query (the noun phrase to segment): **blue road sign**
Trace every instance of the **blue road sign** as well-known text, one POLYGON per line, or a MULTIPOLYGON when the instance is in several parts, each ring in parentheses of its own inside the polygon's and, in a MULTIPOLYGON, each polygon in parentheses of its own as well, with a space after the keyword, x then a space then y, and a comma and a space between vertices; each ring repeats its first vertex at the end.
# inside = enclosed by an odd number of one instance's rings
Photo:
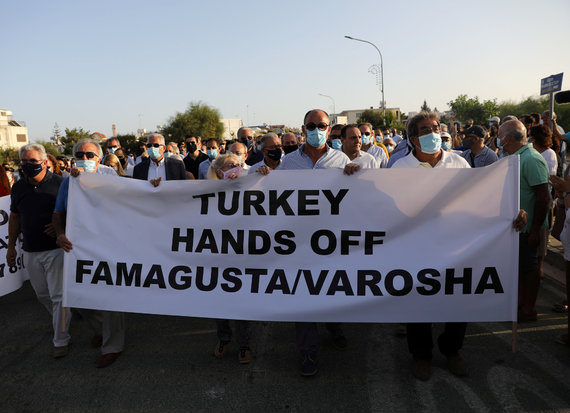
POLYGON ((541 95, 543 95, 556 92, 561 90, 562 83, 563 73, 558 74, 549 76, 549 77, 541 79, 541 95))

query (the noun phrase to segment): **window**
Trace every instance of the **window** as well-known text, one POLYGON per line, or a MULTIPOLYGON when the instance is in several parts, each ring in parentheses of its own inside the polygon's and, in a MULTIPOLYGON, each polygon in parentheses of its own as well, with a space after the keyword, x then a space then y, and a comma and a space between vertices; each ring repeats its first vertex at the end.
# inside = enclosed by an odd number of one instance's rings
POLYGON ((17 141, 18 142, 25 142, 27 141, 27 137, 26 134, 18 134, 16 135, 17 141))

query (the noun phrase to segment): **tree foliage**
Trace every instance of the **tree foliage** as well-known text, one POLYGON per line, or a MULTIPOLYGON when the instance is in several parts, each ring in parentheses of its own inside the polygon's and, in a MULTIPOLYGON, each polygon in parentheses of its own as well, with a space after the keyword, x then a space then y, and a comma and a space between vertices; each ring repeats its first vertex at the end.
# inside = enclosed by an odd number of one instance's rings
POLYGON ((75 128, 71 129, 67 128, 65 130, 65 136, 61 137, 61 141, 64 146, 64 155, 72 155, 73 147, 79 140, 85 139, 90 137, 90 132, 86 131, 82 128, 75 128))
POLYGON ((357 120, 358 123, 371 123, 374 129, 379 129, 392 128, 403 129, 403 124, 397 121, 393 112, 389 111, 385 111, 385 116, 382 116, 381 110, 375 109, 369 109, 362 112, 361 116, 357 120))
POLYGON ((420 109, 422 110, 420 111, 426 111, 430 112, 431 110, 427 103, 427 102, 424 98, 424 101, 420 109))
POLYGON ((168 121, 167 125, 162 129, 162 133, 165 137, 167 141, 176 141, 181 142, 189 135, 193 134, 201 137, 204 139, 215 137, 219 138, 223 135, 224 127, 220 120, 221 116, 218 110, 200 102, 190 102, 188 109, 184 112, 177 112, 175 116, 171 117, 168 121))
POLYGON ((454 113, 457 120, 463 122, 470 118, 473 119, 475 124, 483 124, 491 117, 499 114, 499 108, 496 99, 480 102, 478 97, 470 98, 466 94, 460 95, 454 100, 447 103, 454 113))
MULTIPOLYGON (((138 138, 133 134, 125 134, 123 135, 118 135, 114 138, 110 137, 107 139, 118 139, 121 147, 125 150, 127 154, 133 153, 134 154, 141 145, 146 143, 146 138, 142 137, 138 138)), ((168 139, 166 139, 166 140, 168 144, 168 139)))

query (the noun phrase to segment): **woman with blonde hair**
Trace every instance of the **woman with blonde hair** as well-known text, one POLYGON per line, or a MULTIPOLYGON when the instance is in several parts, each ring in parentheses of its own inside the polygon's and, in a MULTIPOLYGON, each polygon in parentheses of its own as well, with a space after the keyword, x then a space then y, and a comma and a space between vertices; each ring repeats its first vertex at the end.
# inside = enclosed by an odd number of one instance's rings
POLYGON ((240 158, 236 155, 232 153, 222 155, 218 156, 211 164, 208 170, 207 179, 233 179, 241 177, 243 173, 243 169, 241 167, 241 162, 240 158))
MULTIPOLYGON (((242 176, 243 171, 240 158, 231 152, 217 157, 210 165, 207 175, 208 179, 220 180, 223 179, 235 179, 242 176)), ((249 345, 249 321, 245 320, 235 320, 235 325, 237 340, 239 346, 238 357, 239 364, 248 364, 251 360, 251 351, 249 345)), ((215 357, 219 359, 224 357, 233 334, 228 319, 216 319, 218 341, 214 350, 215 357)))
POLYGON ((117 175, 125 177, 126 175, 123 169, 119 159, 116 155, 112 154, 107 154, 103 160, 103 164, 112 168, 116 171, 117 175))

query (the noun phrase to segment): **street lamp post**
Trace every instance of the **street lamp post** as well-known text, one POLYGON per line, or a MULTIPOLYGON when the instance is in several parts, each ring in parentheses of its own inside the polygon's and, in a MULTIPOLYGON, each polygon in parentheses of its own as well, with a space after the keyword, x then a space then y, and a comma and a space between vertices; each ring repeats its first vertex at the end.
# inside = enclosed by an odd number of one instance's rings
POLYGON ((321 93, 317 94, 324 97, 326 97, 332 100, 333 104, 333 110, 335 117, 335 124, 336 122, 336 107, 334 99, 330 96, 321 93))
POLYGON ((385 108, 384 89, 383 68, 383 58, 381 53, 379 49, 376 45, 369 41, 361 39, 354 38, 350 36, 343 36, 348 39, 362 42, 367 43, 373 46, 378 52, 380 56, 381 64, 381 83, 382 105, 382 109, 383 117, 385 114, 385 108))

